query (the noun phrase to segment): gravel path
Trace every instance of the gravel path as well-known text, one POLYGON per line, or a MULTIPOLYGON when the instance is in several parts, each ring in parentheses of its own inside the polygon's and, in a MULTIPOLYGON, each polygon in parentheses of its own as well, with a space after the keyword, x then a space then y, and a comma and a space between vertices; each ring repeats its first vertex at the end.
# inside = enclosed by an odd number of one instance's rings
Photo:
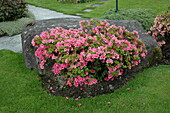
MULTIPOLYGON (((67 15, 62 13, 56 12, 51 10, 38 7, 32 6, 33 5, 28 5, 28 10, 31 11, 34 15, 36 20, 50 19, 53 18, 81 18, 77 16, 67 15)), ((21 34, 17 35, 11 37, 7 36, 0 37, 0 50, 5 49, 11 50, 15 52, 22 52, 21 36, 21 34)))

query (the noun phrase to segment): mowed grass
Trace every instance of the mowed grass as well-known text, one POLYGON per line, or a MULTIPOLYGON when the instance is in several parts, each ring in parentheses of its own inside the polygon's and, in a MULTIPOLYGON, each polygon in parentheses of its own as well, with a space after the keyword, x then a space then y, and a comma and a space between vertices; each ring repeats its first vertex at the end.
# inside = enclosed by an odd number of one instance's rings
POLYGON ((16 53, 6 50, 0 50, 0 113, 169 113, 170 111, 170 88, 169 90, 170 85, 169 80, 170 82, 170 65, 161 65, 157 67, 154 67, 147 69, 140 73, 138 73, 135 79, 130 81, 126 86, 118 90, 113 93, 92 98, 87 98, 76 101, 71 98, 67 100, 63 97, 58 97, 47 94, 45 90, 41 87, 41 83, 40 79, 37 74, 37 72, 26 68, 24 62, 23 55, 20 53, 16 53), (131 90, 127 92, 126 88, 131 88, 131 90), (82 106, 78 108, 77 104, 82 104, 82 106), (108 105, 107 102, 112 102, 108 105))
MULTIPOLYGON (((55 11, 62 12, 66 14, 70 14, 74 15, 77 13, 83 13, 83 16, 81 17, 92 18, 101 18, 106 11, 110 9, 115 8, 115 6, 116 0, 108 0, 107 2, 101 3, 100 0, 95 0, 92 2, 79 4, 75 4, 65 3, 57 2, 57 0, 25 0, 27 3, 42 7, 50 9, 55 11), (93 11, 89 12, 85 12, 82 10, 90 8, 94 9, 93 11), (102 6, 98 7, 92 7, 93 4, 103 4, 102 6)), ((152 9, 158 13, 160 13, 163 11, 168 9, 169 6, 170 8, 170 0, 119 0, 119 9, 128 9, 143 8, 147 8, 152 9)))

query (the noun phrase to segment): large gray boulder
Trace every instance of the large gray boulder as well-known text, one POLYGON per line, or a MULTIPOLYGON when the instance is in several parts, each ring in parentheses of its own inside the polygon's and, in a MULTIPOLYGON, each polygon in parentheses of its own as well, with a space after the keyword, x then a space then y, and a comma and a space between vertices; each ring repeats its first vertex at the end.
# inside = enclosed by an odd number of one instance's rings
MULTIPOLYGON (((62 27, 66 29, 73 28, 79 28, 79 21, 83 20, 87 20, 88 19, 76 18, 56 18, 58 19, 53 19, 37 21, 34 21, 26 25, 23 29, 21 37, 22 37, 22 46, 24 57, 26 67, 31 69, 35 69, 39 71, 39 73, 44 74, 48 72, 50 72, 51 69, 47 68, 44 69, 46 70, 41 70, 39 67, 39 65, 40 61, 34 56, 35 48, 31 46, 31 40, 35 37, 33 36, 38 35, 42 33, 40 32, 47 31, 52 28, 58 27, 62 27)), ((154 48, 158 48, 158 46, 156 40, 149 35, 147 33, 142 27, 140 23, 136 21, 130 20, 107 20, 110 24, 114 24, 117 26, 123 26, 130 31, 136 30, 137 31, 138 31, 140 37, 138 38, 146 45, 148 53, 148 54, 146 57, 146 59, 142 59, 142 61, 138 67, 143 68, 143 67, 147 67, 151 64, 155 64, 154 63, 150 61, 154 61, 154 62, 158 59, 160 59, 158 57, 153 55, 153 53, 156 54, 159 52, 155 52, 156 51, 160 49, 156 49, 154 48), (151 57, 157 58, 156 59, 153 60, 151 57), (152 51, 154 50, 154 52, 152 51)), ((51 64, 46 64, 49 65, 51 64)))

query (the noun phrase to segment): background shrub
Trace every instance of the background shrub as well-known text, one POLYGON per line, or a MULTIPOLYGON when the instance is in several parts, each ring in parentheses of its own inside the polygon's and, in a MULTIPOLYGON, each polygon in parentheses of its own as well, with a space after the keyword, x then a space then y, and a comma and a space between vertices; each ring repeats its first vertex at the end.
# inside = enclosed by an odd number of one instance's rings
POLYGON ((151 32, 149 32, 157 41, 160 46, 166 43, 169 44, 170 44, 170 11, 168 11, 160 15, 156 16, 156 18, 154 20, 154 25, 150 28, 151 32))
POLYGON ((22 0, 1 0, 0 9, 0 22, 7 21, 11 21, 16 20, 22 17, 25 17, 26 16, 25 11, 27 10, 26 7, 26 3, 22 0))
POLYGON ((120 10, 116 13, 115 14, 115 9, 111 9, 107 11, 102 18, 106 19, 115 20, 136 20, 140 22, 145 30, 150 30, 150 27, 153 25, 153 21, 156 15, 156 14, 153 10, 149 9, 134 9, 124 10, 120 10))

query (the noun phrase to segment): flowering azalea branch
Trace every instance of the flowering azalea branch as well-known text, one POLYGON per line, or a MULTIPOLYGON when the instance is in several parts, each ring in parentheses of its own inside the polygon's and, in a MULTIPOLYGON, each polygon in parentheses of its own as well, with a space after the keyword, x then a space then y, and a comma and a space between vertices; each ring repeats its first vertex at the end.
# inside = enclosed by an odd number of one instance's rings
POLYGON ((71 29, 67 30, 60 27, 56 27, 56 29, 51 29, 50 32, 45 31, 40 34, 35 36, 32 41, 32 45, 36 47, 35 55, 41 60, 40 67, 42 69, 44 69, 44 65, 47 61, 47 59, 51 59, 55 61, 54 66, 53 64, 52 70, 56 75, 61 76, 66 79, 65 83, 70 86, 74 86, 76 87, 84 85, 91 85, 95 84, 100 80, 112 80, 116 77, 123 74, 124 69, 130 69, 140 63, 140 58, 145 57, 147 53, 145 45, 138 39, 139 36, 137 31, 130 32, 123 27, 118 27, 114 25, 110 25, 107 21, 103 21, 91 20, 89 21, 85 20, 80 22, 80 29, 71 29))

